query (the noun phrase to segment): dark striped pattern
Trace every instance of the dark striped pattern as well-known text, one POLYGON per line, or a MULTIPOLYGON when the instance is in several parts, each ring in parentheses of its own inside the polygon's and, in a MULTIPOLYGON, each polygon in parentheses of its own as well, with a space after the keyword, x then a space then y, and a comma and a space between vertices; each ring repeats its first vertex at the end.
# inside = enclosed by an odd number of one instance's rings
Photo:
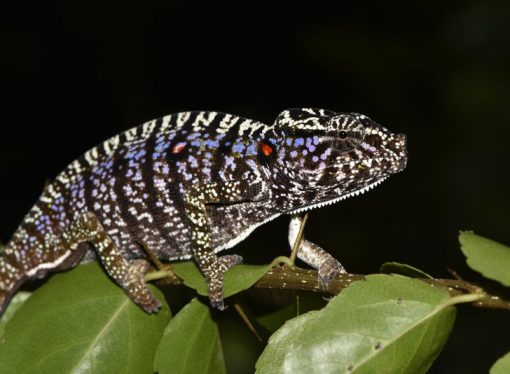
MULTIPOLYGON (((258 226, 281 214, 289 214, 331 203, 361 192, 404 168, 407 158, 404 136, 393 134, 363 115, 305 108, 283 111, 272 126, 227 114, 211 112, 183 112, 151 121, 113 137, 87 152, 79 159, 68 166, 44 192, 39 200, 22 222, 0 258, 0 313, 17 287, 26 279, 40 276, 74 265, 72 259, 81 257, 74 251, 85 251, 88 246, 77 245, 91 236, 85 232, 87 224, 83 217, 93 217, 101 234, 109 244, 108 250, 129 262, 145 256, 140 247, 142 242, 164 261, 194 257, 210 285, 211 301, 218 307, 222 307, 221 282, 223 272, 239 259, 231 257, 223 261, 213 254, 239 243, 258 226), (70 234, 71 227, 81 220, 81 229, 70 234)), ((101 248, 94 248, 101 258, 101 248)))

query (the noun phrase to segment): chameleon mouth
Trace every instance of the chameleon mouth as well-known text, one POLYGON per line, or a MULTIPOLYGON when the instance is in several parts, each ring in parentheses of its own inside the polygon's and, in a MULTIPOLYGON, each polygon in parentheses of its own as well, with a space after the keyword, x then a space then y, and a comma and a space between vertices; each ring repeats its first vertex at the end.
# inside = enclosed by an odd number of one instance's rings
POLYGON ((383 182, 383 181, 389 177, 383 177, 368 185, 359 189, 350 192, 333 199, 325 201, 320 202, 296 209, 289 213, 292 214, 299 213, 326 206, 331 205, 335 203, 346 199, 351 197, 360 195, 372 189, 383 182))

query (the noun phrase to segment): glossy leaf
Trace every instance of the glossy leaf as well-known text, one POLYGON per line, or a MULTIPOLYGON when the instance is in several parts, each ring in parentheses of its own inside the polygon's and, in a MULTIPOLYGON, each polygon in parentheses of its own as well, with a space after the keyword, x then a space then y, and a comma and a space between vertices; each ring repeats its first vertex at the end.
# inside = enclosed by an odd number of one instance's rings
POLYGON ((54 275, 46 284, 35 292, 17 312, 7 325, 0 346, 0 373, 60 373, 83 372, 106 373, 133 373, 152 372, 153 358, 164 329, 170 319, 170 312, 162 295, 156 288, 150 287, 163 305, 163 309, 158 313, 150 315, 140 309, 108 278, 99 264, 95 262, 79 266, 70 272, 54 275))
POLYGON ((320 373, 425 373, 442 348, 451 330, 455 316, 455 308, 450 305, 456 302, 444 292, 427 285, 421 281, 400 276, 373 275, 367 277, 365 281, 355 282, 339 295, 332 299, 328 305, 320 311, 308 313, 289 321, 270 338, 268 345, 256 365, 257 373, 293 373, 297 372, 320 373))
POLYGON ((397 274, 402 275, 413 278, 426 278, 433 279, 433 277, 421 270, 410 265, 405 264, 396 262, 386 262, 380 267, 380 272, 386 274, 397 274))
POLYGON ((496 361, 496 363, 492 366, 490 370, 490 374, 506 374, 510 373, 510 352, 505 355, 496 361))
POLYGON ((190 303, 183 308, 170 322, 166 328, 156 353, 154 364, 154 371, 160 374, 170 373, 174 374, 195 373, 225 373, 225 367, 218 329, 216 322, 212 319, 209 307, 194 298, 190 303))
MULTIPOLYGON (((240 292, 249 288, 263 276, 269 269, 269 265, 249 265, 241 264, 233 267, 226 272, 224 279, 224 297, 228 297, 240 292)), ((180 263, 172 264, 172 269, 179 278, 183 279, 185 285, 196 290, 201 295, 207 296, 207 289, 205 280, 194 262, 184 262, 180 263)))
POLYGON ((461 244, 461 250, 467 258, 467 264, 473 269, 481 273, 487 278, 498 281, 504 285, 510 286, 510 247, 504 245, 494 241, 475 234, 471 232, 461 232, 459 236, 459 240, 461 244))
POLYGON ((6 324, 10 321, 16 312, 26 301, 32 294, 31 292, 17 292, 10 302, 0 320, 0 340, 3 336, 5 329, 6 324))

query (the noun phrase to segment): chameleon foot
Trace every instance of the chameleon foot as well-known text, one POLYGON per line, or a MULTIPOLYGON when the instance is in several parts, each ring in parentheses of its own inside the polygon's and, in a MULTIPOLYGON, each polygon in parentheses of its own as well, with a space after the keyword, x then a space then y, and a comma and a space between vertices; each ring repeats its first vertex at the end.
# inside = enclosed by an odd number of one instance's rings
POLYGON ((131 262, 129 266, 129 270, 125 276, 124 282, 122 282, 125 291, 131 299, 148 313, 152 313, 156 312, 161 308, 161 304, 154 296, 148 287, 144 280, 144 275, 150 267, 149 263, 142 259, 138 259, 131 262))
POLYGON ((210 274, 205 275, 208 288, 208 293, 211 305, 215 308, 219 310, 224 310, 225 308, 223 294, 223 282, 224 274, 227 270, 233 266, 242 262, 242 257, 238 255, 226 255, 218 258, 216 263, 215 270, 210 271, 210 274))
POLYGON ((233 266, 238 264, 242 263, 243 259, 242 256, 233 254, 235 255, 225 255, 218 258, 227 268, 227 270, 233 266))
MULTIPOLYGON (((318 282, 320 289, 327 290, 335 276, 340 273, 346 273, 346 271, 340 262, 316 244, 307 240, 303 236, 298 250, 297 257, 306 263, 318 270, 318 282)), ((288 238, 291 249, 292 249, 297 238, 300 227, 303 221, 301 217, 296 215, 291 218, 289 229, 289 233, 288 238)))
POLYGON ((331 283, 335 277, 339 274, 343 274, 347 273, 341 263, 332 257, 326 260, 320 264, 318 271, 318 282, 319 286, 322 290, 326 290, 330 288, 331 283))

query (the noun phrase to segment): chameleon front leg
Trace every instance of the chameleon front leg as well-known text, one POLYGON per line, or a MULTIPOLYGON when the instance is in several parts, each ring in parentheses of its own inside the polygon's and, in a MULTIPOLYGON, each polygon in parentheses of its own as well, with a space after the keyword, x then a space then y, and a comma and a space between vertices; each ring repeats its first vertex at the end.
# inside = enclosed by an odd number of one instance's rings
POLYGON ((267 189, 262 181, 249 182, 242 180, 238 181, 212 182, 196 185, 186 193, 184 199, 187 216, 191 224, 191 240, 194 259, 206 280, 210 302, 212 306, 220 310, 224 310, 223 289, 223 276, 228 269, 242 261, 242 257, 237 255, 227 255, 219 257, 214 254, 206 205, 214 203, 219 204, 226 204, 259 201, 263 199, 267 189))
MULTIPOLYGON (((307 240, 303 237, 300 244, 297 255, 298 258, 314 268, 318 270, 318 280, 319 284, 322 289, 327 289, 336 275, 339 273, 347 273, 342 264, 327 252, 317 245, 307 240)), ((288 240, 289 240, 290 248, 292 249, 297 238, 302 222, 302 217, 297 215, 293 215, 290 222, 288 240)))
POLYGON ((88 242, 92 244, 100 261, 108 274, 117 284, 121 286, 129 297, 133 301, 147 312, 151 313, 159 310, 161 304, 153 295, 144 281, 143 277, 149 267, 149 263, 142 259, 135 260, 130 262, 125 258, 112 239, 105 230, 94 213, 86 212, 79 217, 62 236, 61 240, 61 244, 72 251, 76 251, 84 242, 88 242))

